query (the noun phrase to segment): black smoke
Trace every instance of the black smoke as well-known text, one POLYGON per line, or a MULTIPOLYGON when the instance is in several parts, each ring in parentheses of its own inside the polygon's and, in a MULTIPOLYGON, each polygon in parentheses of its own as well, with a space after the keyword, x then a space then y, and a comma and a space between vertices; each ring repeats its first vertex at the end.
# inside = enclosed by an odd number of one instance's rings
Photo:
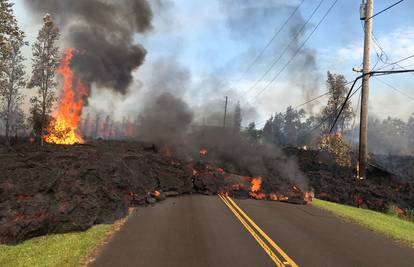
POLYGON ((82 77, 84 82, 102 87, 113 89, 120 93, 125 94, 133 79, 132 72, 142 65, 147 52, 143 47, 135 42, 134 35, 138 33, 144 33, 152 28, 151 22, 153 17, 150 5, 146 0, 25 0, 26 5, 39 16, 46 13, 50 13, 59 26, 68 45, 72 46, 80 51, 73 60, 73 67, 82 77))

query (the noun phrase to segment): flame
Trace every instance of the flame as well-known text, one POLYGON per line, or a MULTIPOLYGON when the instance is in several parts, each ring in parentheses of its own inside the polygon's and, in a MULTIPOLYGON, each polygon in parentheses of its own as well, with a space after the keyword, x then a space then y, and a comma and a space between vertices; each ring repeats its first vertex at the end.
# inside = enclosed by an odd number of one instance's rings
POLYGON ((307 191, 306 193, 305 191, 304 200, 306 204, 307 204, 313 201, 314 196, 313 192, 311 192, 307 191))
POLYGON ((158 197, 162 194, 158 191, 155 191, 150 194, 155 197, 158 197))
POLYGON ((251 192, 256 192, 260 191, 261 187, 262 181, 261 177, 254 177, 251 181, 251 192))
POLYGON ((359 161, 357 161, 356 170, 356 178, 360 180, 363 180, 364 178, 365 177, 361 177, 360 174, 360 170, 359 161))
POLYGON ((266 197, 266 195, 265 194, 260 192, 262 181, 261 177, 254 177, 251 181, 251 185, 249 194, 252 198, 259 199, 265 199, 266 197))
POLYGON ((290 198, 288 197, 283 195, 271 194, 270 193, 269 198, 270 200, 277 201, 286 201, 290 198))
POLYGON ((49 133, 45 138, 45 142, 64 145, 72 145, 76 143, 84 143, 84 141, 80 135, 76 132, 80 119, 83 107, 83 101, 86 96, 88 96, 88 89, 74 73, 71 68, 71 64, 76 50, 69 48, 64 51, 65 56, 59 64, 58 73, 63 76, 63 93, 59 101, 59 106, 55 116, 56 120, 52 124, 49 129, 49 133))
POLYGON ((200 156, 204 157, 207 156, 208 152, 208 150, 204 148, 202 148, 201 150, 200 148, 199 154, 200 152, 200 156))

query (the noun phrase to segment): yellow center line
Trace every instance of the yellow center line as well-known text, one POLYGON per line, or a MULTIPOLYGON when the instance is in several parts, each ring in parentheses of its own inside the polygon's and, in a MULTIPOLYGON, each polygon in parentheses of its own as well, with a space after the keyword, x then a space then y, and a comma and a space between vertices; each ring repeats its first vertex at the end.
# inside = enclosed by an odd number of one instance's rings
POLYGON ((226 196, 226 197, 233 205, 237 210, 241 214, 242 214, 245 219, 259 232, 267 241, 279 254, 283 256, 283 257, 290 266, 294 267, 298 267, 298 266, 282 249, 256 224, 254 222, 247 214, 243 212, 243 211, 230 197, 226 196))
POLYGON ((282 267, 286 266, 282 263, 268 246, 256 233, 247 223, 237 212, 225 198, 219 194, 219 196, 222 200, 234 214, 236 217, 255 239, 264 250, 269 256, 276 265, 276 266, 281 267, 282 267))

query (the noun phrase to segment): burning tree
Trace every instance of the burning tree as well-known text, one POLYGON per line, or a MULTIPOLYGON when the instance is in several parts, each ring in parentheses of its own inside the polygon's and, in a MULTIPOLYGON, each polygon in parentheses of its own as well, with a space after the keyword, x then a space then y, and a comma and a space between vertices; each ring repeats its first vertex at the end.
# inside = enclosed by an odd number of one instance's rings
POLYGON ((81 116, 84 103, 84 98, 88 96, 89 90, 82 82, 79 77, 75 74, 71 68, 72 59, 77 51, 70 48, 65 50, 65 56, 59 63, 58 73, 63 77, 63 91, 59 101, 59 105, 55 117, 56 117, 48 129, 48 135, 45 137, 45 141, 49 143, 71 145, 77 143, 83 143, 83 140, 77 131, 81 116))
POLYGON ((25 85, 25 74, 23 62, 24 58, 22 55, 21 48, 27 44, 23 41, 24 33, 18 29, 16 19, 13 14, 11 9, 12 5, 6 1, 0 1, 1 22, 0 35, 1 52, 0 81, 0 94, 2 107, 1 116, 4 119, 6 126, 5 132, 7 145, 10 143, 10 131, 12 127, 14 127, 21 113, 19 108, 22 99, 22 95, 20 91, 25 85))
POLYGON ((40 102, 41 114, 40 113, 41 126, 40 133, 41 139, 41 143, 43 146, 47 118, 56 99, 54 91, 56 87, 55 76, 60 57, 57 42, 60 35, 59 30, 52 20, 49 14, 46 14, 44 18, 44 25, 40 31, 36 41, 33 46, 33 65, 32 76, 28 86, 30 88, 38 88, 38 98, 40 102))

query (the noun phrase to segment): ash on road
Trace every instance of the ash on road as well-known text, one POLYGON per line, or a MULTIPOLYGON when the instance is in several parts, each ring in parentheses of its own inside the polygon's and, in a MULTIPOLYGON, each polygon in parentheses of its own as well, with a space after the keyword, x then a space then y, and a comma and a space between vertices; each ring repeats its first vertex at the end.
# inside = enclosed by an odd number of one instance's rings
MULTIPOLYGON (((276 266, 272 260, 218 196, 185 196, 167 200, 150 208, 139 208, 130 218, 124 226, 101 251, 92 266, 96 267, 115 266, 175 266, 179 267, 192 266, 205 267, 218 266, 276 266)), ((238 206, 299 266, 414 266, 413 249, 351 223, 345 222, 331 214, 309 205, 305 206, 276 202, 249 200, 235 200, 238 206)))

